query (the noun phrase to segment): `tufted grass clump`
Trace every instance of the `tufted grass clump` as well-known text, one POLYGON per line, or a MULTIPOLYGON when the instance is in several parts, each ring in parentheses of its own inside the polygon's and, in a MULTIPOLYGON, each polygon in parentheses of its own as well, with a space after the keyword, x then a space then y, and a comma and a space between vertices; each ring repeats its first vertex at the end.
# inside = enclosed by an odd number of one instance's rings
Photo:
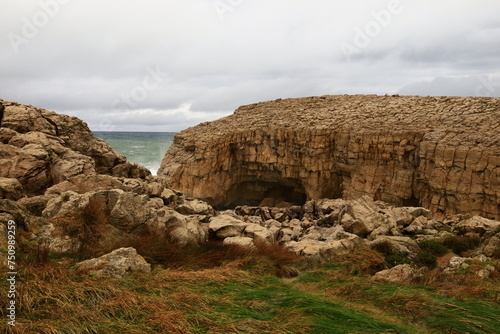
POLYGON ((477 248, 480 244, 480 238, 475 236, 450 236, 445 238, 443 242, 444 245, 452 250, 456 254, 460 255, 464 252, 477 248))
POLYGON ((448 253, 448 249, 443 243, 436 240, 427 240, 419 242, 419 246, 422 251, 426 251, 435 256, 442 256, 448 253))
POLYGON ((373 249, 380 253, 384 256, 386 262, 392 267, 402 264, 411 264, 411 261, 407 258, 406 254, 398 250, 394 249, 388 241, 383 241, 373 246, 373 249))

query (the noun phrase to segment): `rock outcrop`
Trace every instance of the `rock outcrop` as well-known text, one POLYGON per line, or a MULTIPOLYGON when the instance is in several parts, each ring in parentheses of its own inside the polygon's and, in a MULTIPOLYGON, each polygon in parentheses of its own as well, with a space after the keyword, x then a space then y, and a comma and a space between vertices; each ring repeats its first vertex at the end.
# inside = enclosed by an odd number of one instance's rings
MULTIPOLYGON (((208 233, 201 223, 216 214, 212 207, 201 201, 186 197, 182 194, 166 188, 144 167, 128 162, 125 157, 116 152, 103 140, 94 136, 85 123, 77 118, 55 113, 36 107, 0 100, 0 207, 0 232, 5 230, 8 220, 14 220, 21 229, 25 231, 30 243, 42 245, 55 252, 74 252, 83 247, 91 248, 92 252, 100 255, 113 250, 116 245, 129 245, 139 238, 151 234, 160 239, 168 233, 171 239, 179 244, 199 244, 205 242, 208 233)), ((0 248, 5 248, 6 240, 3 233, 0 237, 0 248)))
MULTIPOLYGON (((126 161, 125 157, 116 152, 103 140, 94 136, 86 124, 78 118, 60 114, 32 106, 0 100, 3 111, 1 115, 0 140, 0 178, 8 179, 17 179, 22 186, 24 195, 40 195, 50 186, 57 184, 77 175, 87 175, 106 174, 124 177, 145 178, 151 174, 146 168, 126 161)), ((2 192, 7 191, 12 196, 17 197, 17 191, 8 189, 19 188, 12 184, 6 187, 2 186, 2 192)))
POLYGON ((168 186, 222 208, 246 204, 253 205, 264 204, 274 206, 302 205, 307 199, 336 198, 356 199, 364 195, 396 205, 424 206, 434 213, 467 213, 500 220, 500 98, 486 98, 390 96, 323 96, 306 98, 279 100, 243 106, 228 117, 187 129, 177 134, 163 161, 158 174, 168 186))

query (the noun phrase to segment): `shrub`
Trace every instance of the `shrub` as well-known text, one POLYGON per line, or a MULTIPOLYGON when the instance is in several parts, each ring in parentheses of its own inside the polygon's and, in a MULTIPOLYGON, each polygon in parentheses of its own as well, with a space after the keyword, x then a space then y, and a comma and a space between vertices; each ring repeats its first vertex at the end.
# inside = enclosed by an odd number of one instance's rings
POLYGON ((410 264, 411 262, 402 251, 392 250, 393 251, 389 254, 385 256, 386 261, 393 267, 402 264, 410 264))
POLYGON ((421 250, 426 251, 430 253, 435 256, 442 256, 448 253, 448 248, 440 242, 439 242, 435 240, 426 240, 419 243, 419 246, 421 250))
POLYGON ((449 248, 455 253, 459 255, 463 252, 477 248, 480 244, 480 238, 471 236, 448 236, 442 243, 449 248))
POLYGON ((411 262, 406 256, 403 252, 393 249, 389 241, 384 241, 374 245, 373 249, 380 253, 384 256, 385 260, 391 267, 402 264, 410 264, 411 262))
POLYGON ((417 255, 416 263, 422 266, 426 266, 427 267, 432 268, 436 267, 437 263, 437 257, 431 252, 427 250, 421 250, 417 255))

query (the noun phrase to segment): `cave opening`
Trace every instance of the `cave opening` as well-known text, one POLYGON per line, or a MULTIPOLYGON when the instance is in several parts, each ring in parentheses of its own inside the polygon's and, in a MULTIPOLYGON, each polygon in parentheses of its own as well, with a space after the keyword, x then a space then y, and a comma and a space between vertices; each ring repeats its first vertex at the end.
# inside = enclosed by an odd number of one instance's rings
POLYGON ((246 181, 233 186, 228 192, 225 202, 219 204, 213 207, 217 210, 233 209, 239 206, 247 205, 252 206, 288 207, 296 205, 303 206, 308 198, 302 186, 298 182, 284 181, 246 181))

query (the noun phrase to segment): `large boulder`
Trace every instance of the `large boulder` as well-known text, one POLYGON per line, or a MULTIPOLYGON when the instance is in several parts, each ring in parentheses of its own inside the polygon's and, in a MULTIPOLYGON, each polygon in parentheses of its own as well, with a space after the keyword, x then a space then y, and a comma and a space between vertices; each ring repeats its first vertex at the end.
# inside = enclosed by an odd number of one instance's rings
POLYGON ((22 185, 17 179, 13 178, 6 178, 0 177, 0 198, 8 199, 13 200, 17 200, 23 197, 23 189, 22 185))
POLYGON ((468 219, 460 221, 459 223, 454 226, 454 229, 457 233, 462 234, 473 233, 478 234, 481 236, 488 232, 491 233, 496 231, 500 229, 500 221, 489 219, 479 216, 475 216, 468 219))
POLYGON ((382 231, 376 231, 378 232, 371 237, 382 234, 382 235, 390 233, 391 229, 396 228, 395 224, 389 220, 387 216, 379 212, 379 209, 372 199, 366 195, 356 200, 348 201, 346 206, 342 210, 340 222, 345 231, 355 234, 361 237, 367 237, 379 227, 382 231))
POLYGON ((117 249, 108 254, 102 256, 98 258, 91 259, 75 264, 76 271, 88 273, 96 277, 109 278, 123 278, 128 272, 134 272, 151 273, 151 265, 147 263, 143 257, 137 254, 136 249, 129 247, 131 248, 123 248, 117 249))
POLYGON ((422 276, 425 269, 417 269, 408 264, 402 264, 389 269, 377 272, 372 278, 372 280, 380 282, 401 283, 405 283, 409 284, 417 278, 422 276))
POLYGON ((380 248, 378 247, 388 248, 400 252, 406 256, 412 259, 416 259, 418 252, 419 254, 420 248, 417 242, 409 237, 393 236, 381 236, 370 242, 367 244, 372 248, 380 248))
POLYGON ((216 235, 217 238, 223 239, 229 237, 241 236, 241 235, 244 230, 249 224, 244 222, 227 214, 223 214, 216 217, 211 217, 209 225, 209 230, 216 235))

